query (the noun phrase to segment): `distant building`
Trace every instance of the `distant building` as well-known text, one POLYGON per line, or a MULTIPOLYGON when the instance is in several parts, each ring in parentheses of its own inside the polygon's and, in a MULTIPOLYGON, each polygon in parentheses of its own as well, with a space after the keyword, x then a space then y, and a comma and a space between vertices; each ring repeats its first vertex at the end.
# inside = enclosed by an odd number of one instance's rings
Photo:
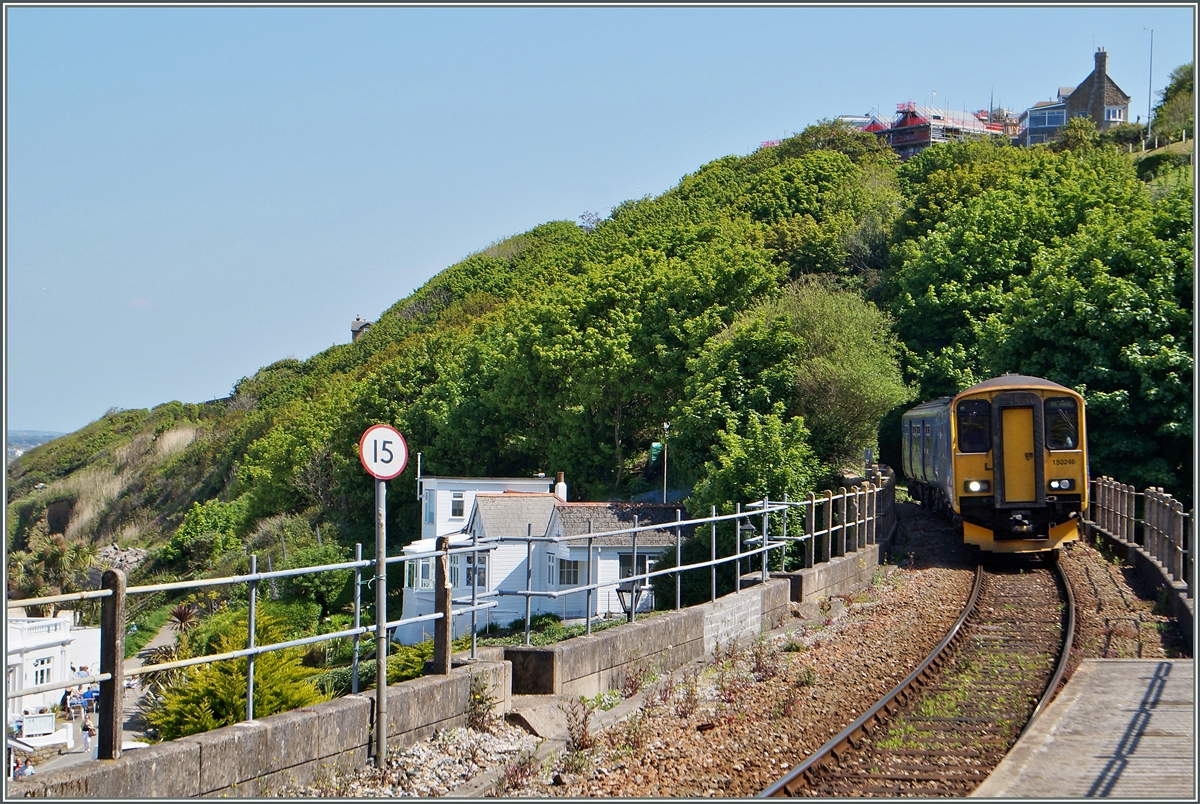
POLYGON ((1060 130, 1070 118, 1085 117, 1091 119, 1099 132, 1128 122, 1130 97, 1108 76, 1107 69, 1107 54, 1104 48, 1099 48, 1094 55, 1094 70, 1076 87, 1060 86, 1056 100, 1036 103, 1020 116, 1016 143, 1027 146, 1057 140, 1062 136, 1060 130))
POLYGON ((356 340, 372 326, 373 322, 361 319, 357 314, 351 325, 352 342, 356 340))
POLYGON ((890 127, 891 123, 879 117, 874 112, 870 112, 864 115, 841 115, 836 118, 837 122, 845 123, 854 127, 861 131, 872 133, 877 133, 890 127))
POLYGON ((973 136, 983 137, 1003 135, 1003 126, 987 122, 987 112, 973 113, 937 108, 908 101, 897 105, 897 114, 889 127, 874 130, 897 154, 902 160, 906 160, 923 150, 935 144, 953 141, 961 141, 973 136))

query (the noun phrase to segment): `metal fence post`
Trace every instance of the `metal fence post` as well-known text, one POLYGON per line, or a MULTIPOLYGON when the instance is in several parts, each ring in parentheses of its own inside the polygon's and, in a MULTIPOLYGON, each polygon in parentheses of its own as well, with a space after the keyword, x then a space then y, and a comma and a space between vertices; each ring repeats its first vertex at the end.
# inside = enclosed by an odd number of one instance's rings
POLYGON ((526 539, 527 547, 527 572, 526 583, 524 643, 526 646, 530 645, 531 627, 531 594, 529 594, 532 590, 532 527, 531 523, 527 523, 527 535, 526 539))
MULTIPOLYGON (((255 646, 256 614, 256 597, 257 581, 252 579, 248 583, 248 625, 247 648, 252 650, 255 646)), ((255 656, 251 653, 247 658, 246 720, 251 722, 254 718, 254 684, 255 656)), ((257 573, 257 555, 251 555, 249 572, 252 576, 257 573)))
POLYGON ((109 569, 104 572, 101 581, 101 588, 111 590, 112 594, 101 599, 101 618, 100 673, 110 675, 110 679, 100 682, 99 691, 98 738, 97 755, 99 759, 117 759, 121 756, 123 704, 124 690, 123 668, 125 637, 125 602, 126 578, 121 570, 109 569))
POLYGON ((769 576, 768 559, 769 555, 768 544, 768 521, 769 515, 767 510, 768 504, 768 498, 764 496, 763 507, 762 531, 761 535, 762 541, 760 547, 762 551, 761 579, 764 584, 769 580, 769 576))
MULTIPOLYGON (((356 630, 361 627, 361 568, 356 566, 354 570, 353 624, 356 630)), ((356 633, 353 638, 351 692, 355 694, 359 693, 359 667, 360 635, 356 633)), ((356 542, 354 556, 356 563, 362 560, 362 544, 356 542)))
MULTIPOLYGON (((710 541, 711 561, 715 563, 717 556, 717 539, 716 506, 710 506, 711 524, 710 541)), ((717 598, 716 564, 712 563, 710 567, 711 599, 714 604, 717 598)))
POLYGON ((378 769, 385 769, 387 762, 387 651, 386 568, 386 481, 376 478, 376 543, 375 582, 376 652, 375 764, 378 769))
POLYGON ((788 516, 789 512, 788 495, 785 491, 783 499, 784 507, 782 518, 782 537, 781 535, 782 544, 780 554, 780 568, 781 572, 787 572, 786 563, 788 548, 788 516))
POLYGON ((632 537, 631 581, 632 585, 630 593, 630 603, 628 615, 628 622, 632 623, 636 621, 636 611, 639 600, 639 594, 638 590, 641 584, 641 579, 637 577, 639 575, 637 557, 639 516, 634 515, 634 529, 632 537))
POLYGON ((473 661, 477 659, 477 627, 478 585, 479 567, 478 536, 477 531, 472 533, 472 544, 476 549, 471 555, 472 566, 471 571, 472 602, 471 621, 471 640, 470 657, 473 661))
POLYGON ((589 587, 587 591, 586 630, 586 634, 590 636, 592 632, 592 620, 593 598, 594 589, 590 588, 594 582, 592 566, 593 548, 593 540, 590 535, 593 531, 593 519, 588 519, 587 560, 587 583, 589 587))
POLYGON ((735 592, 740 594, 741 582, 741 561, 740 561, 742 541, 741 528, 742 521, 740 516, 741 512, 741 504, 736 502, 735 513, 739 515, 734 521, 735 537, 735 592))
POLYGON ((681 561, 681 551, 682 547, 681 538, 681 529, 679 523, 682 517, 682 511, 676 508, 676 525, 675 529, 676 541, 676 561, 675 584, 675 607, 677 611, 681 609, 681 575, 680 571, 681 561))

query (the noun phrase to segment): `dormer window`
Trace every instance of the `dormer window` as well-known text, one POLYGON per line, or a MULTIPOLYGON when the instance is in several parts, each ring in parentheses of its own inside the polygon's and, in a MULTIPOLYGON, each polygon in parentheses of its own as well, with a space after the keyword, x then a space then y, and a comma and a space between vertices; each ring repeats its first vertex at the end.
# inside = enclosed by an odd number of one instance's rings
POLYGON ((1124 107, 1105 107, 1105 121, 1117 122, 1125 120, 1125 111, 1124 107))

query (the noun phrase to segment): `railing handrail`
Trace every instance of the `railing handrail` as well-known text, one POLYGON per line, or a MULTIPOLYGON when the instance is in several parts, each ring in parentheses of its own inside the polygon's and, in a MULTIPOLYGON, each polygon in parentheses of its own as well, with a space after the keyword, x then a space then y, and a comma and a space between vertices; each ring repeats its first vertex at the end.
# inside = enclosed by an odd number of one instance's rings
MULTIPOLYGON (((680 607, 679 582, 685 572, 710 568, 713 573, 712 596, 716 597, 715 574, 717 565, 735 563, 735 590, 741 590, 741 562, 760 558, 763 581, 768 580, 771 550, 785 551, 790 542, 809 542, 803 561, 808 567, 833 559, 835 534, 839 556, 875 543, 875 528, 881 517, 875 501, 885 488, 894 488, 894 476, 890 470, 818 495, 810 493, 805 500, 756 501, 731 513, 683 519, 642 524, 635 518, 633 526, 616 530, 557 536, 494 537, 436 549, 382 556, 384 565, 425 561, 444 557, 495 551, 501 544, 521 542, 530 550, 535 543, 560 544, 589 543, 587 581, 552 590, 532 590, 532 573, 526 572, 526 589, 479 589, 477 574, 471 583, 456 587, 470 589, 470 597, 449 595, 448 610, 397 618, 383 623, 389 634, 402 625, 450 619, 491 609, 500 605, 498 598, 509 595, 524 596, 527 602, 534 597, 554 599, 571 595, 591 595, 601 589, 631 584, 639 592, 650 587, 651 579, 674 574, 676 581, 676 606, 680 607), (591 553, 596 539, 628 536, 636 557, 638 535, 647 532, 675 533, 675 548, 680 549, 683 530, 698 532, 702 524, 711 527, 713 556, 707 560, 656 567, 637 574, 639 562, 634 559, 631 575, 605 581, 593 580, 591 553), (716 556, 716 528, 720 523, 761 519, 762 525, 745 539, 739 526, 733 554, 716 556), (788 533, 788 513, 802 510, 800 533, 788 533), (775 515, 782 515, 782 533, 771 534, 768 526, 775 515), (812 546, 819 537, 826 537, 822 558, 815 558, 812 546)), ((218 654, 190 657, 125 669, 121 658, 102 660, 99 674, 6 691, 7 699, 100 682, 107 685, 122 684, 126 678, 228 660, 247 659, 251 669, 256 655, 341 639, 354 639, 352 691, 358 692, 358 640, 376 627, 359 624, 361 586, 379 581, 382 576, 370 577, 363 571, 377 566, 378 560, 362 558, 361 545, 356 545, 353 561, 257 572, 257 555, 250 556, 250 572, 237 575, 147 584, 125 588, 122 572, 105 573, 104 588, 43 597, 8 600, 7 610, 99 599, 107 611, 122 612, 120 621, 102 616, 101 642, 106 645, 105 622, 116 622, 125 630, 124 601, 128 596, 213 587, 247 585, 251 605, 246 647, 218 654), (318 634, 262 645, 253 642, 253 602, 260 584, 278 579, 334 571, 354 572, 355 626, 326 634, 318 634), (109 578, 119 579, 111 589, 109 578)), ((100 744, 118 756, 120 736, 101 720, 100 744)), ((630 605, 630 620, 636 619, 636 601, 630 605)), ((588 630, 591 634, 591 603, 587 610, 588 630)), ((648 547, 656 553, 666 545, 655 544, 648 547)), ((529 616, 526 617, 526 643, 529 638, 529 616)), ((254 717, 248 705, 247 718, 254 717)))

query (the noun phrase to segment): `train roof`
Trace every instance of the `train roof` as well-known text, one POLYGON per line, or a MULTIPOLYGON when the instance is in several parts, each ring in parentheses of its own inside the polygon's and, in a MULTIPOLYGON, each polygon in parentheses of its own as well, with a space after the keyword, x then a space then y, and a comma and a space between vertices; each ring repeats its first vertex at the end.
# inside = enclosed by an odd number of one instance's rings
POLYGON ((1005 388, 1020 388, 1037 387, 1061 390, 1074 395, 1075 391, 1059 384, 1043 378, 1017 374, 1006 374, 982 382, 961 391, 955 396, 960 396, 980 391, 999 390, 1005 388))

